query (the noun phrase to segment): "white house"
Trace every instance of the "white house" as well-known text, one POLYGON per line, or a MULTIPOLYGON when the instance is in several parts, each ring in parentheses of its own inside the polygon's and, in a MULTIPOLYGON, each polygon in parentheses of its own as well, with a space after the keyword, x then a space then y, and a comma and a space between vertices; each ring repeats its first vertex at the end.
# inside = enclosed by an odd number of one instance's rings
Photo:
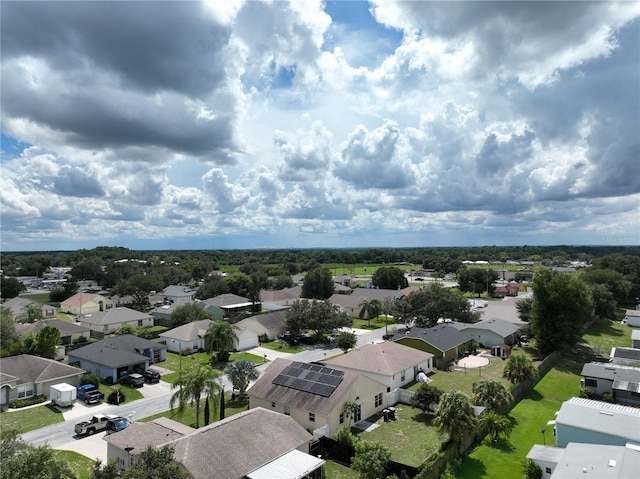
POLYGON ((359 373, 387 386, 387 392, 397 389, 415 380, 417 374, 421 371, 428 375, 432 372, 433 362, 433 354, 415 349, 395 342, 386 341, 381 343, 364 345, 343 355, 338 356, 327 361, 328 365, 336 369, 353 371, 359 373))
MULTIPOLYGON (((213 321, 209 320, 201 320, 188 323, 160 334, 159 337, 166 342, 167 350, 178 353, 180 351, 189 353, 196 352, 201 349, 205 349, 205 334, 213 321)), ((258 335, 244 326, 238 324, 234 325, 234 329, 237 339, 234 339, 234 350, 241 351, 254 348, 258 346, 258 335)))
POLYGON ((610 359, 611 363, 616 364, 628 365, 635 366, 640 366, 640 349, 620 347, 613 347, 610 353, 610 359))
POLYGON ((150 314, 144 313, 125 307, 119 307, 101 311, 94 312, 87 314, 83 312, 79 320, 81 326, 88 328, 99 337, 113 332, 126 325, 136 328, 141 327, 150 327, 154 325, 154 318, 150 314))
POLYGON ((627 326, 640 327, 640 310, 627 310, 625 316, 622 321, 623 323, 629 325, 627 326))

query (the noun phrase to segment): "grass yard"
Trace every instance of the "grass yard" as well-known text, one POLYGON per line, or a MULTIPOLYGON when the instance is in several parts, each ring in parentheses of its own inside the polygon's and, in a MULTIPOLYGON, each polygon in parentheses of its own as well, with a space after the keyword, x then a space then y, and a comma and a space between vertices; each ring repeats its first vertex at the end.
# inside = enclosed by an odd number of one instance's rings
POLYGON ((65 461, 77 479, 90 479, 92 475, 92 469, 94 462, 94 460, 75 452, 71 451, 54 449, 53 452, 55 458, 65 461))
POLYGON ((351 430, 362 440, 372 441, 382 444, 391 450, 393 460, 398 462, 416 467, 420 465, 426 458, 440 447, 442 437, 438 435, 437 429, 431 423, 431 418, 423 414, 421 410, 400 403, 396 407, 396 420, 386 423, 380 414, 366 420, 377 423, 378 427, 370 431, 351 430))
POLYGON ((14 427, 22 433, 30 431, 61 422, 65 421, 62 413, 54 407, 49 405, 40 405, 38 406, 5 411, 0 414, 0 430, 5 428, 14 427))
MULTIPOLYGON (((553 443, 554 438, 552 427, 546 426, 547 421, 554 419, 563 401, 579 394, 580 382, 580 373, 584 363, 595 359, 594 350, 583 343, 577 345, 572 351, 564 355, 550 371, 545 375, 528 395, 513 408, 509 415, 514 424, 514 430, 509 440, 492 444, 486 439, 463 460, 456 473, 456 479, 476 479, 500 477, 522 477, 522 463, 533 444, 553 443)), ((598 323, 588 331, 585 337, 602 332, 601 339, 606 339, 608 329, 605 324, 598 323)), ((617 337, 616 333, 612 331, 612 337, 617 337)))
POLYGON ((326 461, 325 466, 325 479, 359 479, 359 474, 349 468, 336 463, 331 461, 326 461))
MULTIPOLYGON (((472 369, 467 369, 466 373, 461 371, 445 371, 435 370, 434 374, 429 377, 432 379, 432 385, 441 389, 442 391, 447 392, 453 389, 461 391, 468 395, 472 395, 472 390, 473 384, 483 379, 495 379, 503 383, 509 391, 511 387, 510 382, 502 377, 506 361, 495 357, 490 357, 488 366, 472 369)), ((415 391, 420 387, 420 383, 416 383, 408 389, 415 391)), ((516 349, 512 354, 527 354, 521 349, 516 349)))
MULTIPOLYGON (((189 371, 197 369, 199 366, 210 365, 211 356, 206 353, 197 353, 180 357, 177 353, 167 352, 165 361, 158 363, 158 367, 163 368, 174 372, 162 375, 162 380, 168 382, 173 383, 179 379, 180 375, 180 363, 182 366, 182 373, 184 374, 189 371)), ((230 362, 240 359, 250 360, 258 365, 264 363, 264 358, 256 355, 244 352, 232 353, 230 356, 230 362)), ((212 367, 222 373, 229 363, 214 363, 212 367)))
POLYGON ((274 351, 283 352, 293 354, 299 353, 299 352, 303 351, 303 348, 299 346, 290 346, 288 343, 277 340, 266 342, 262 342, 260 346, 274 351))
MULTIPOLYGON (((353 322, 352 327, 358 329, 366 329, 373 330, 385 327, 385 315, 381 315, 377 317, 370 320, 372 321, 366 320, 368 319, 353 318, 353 322)), ((390 326, 393 322, 393 318, 387 318, 387 326, 390 326)), ((395 332, 390 330, 389 333, 395 332)))
POLYGON ((631 331, 635 328, 623 325, 618 321, 599 320, 582 336, 582 341, 592 347, 597 354, 608 356, 612 347, 631 347, 631 331))
MULTIPOLYGON (((158 414, 141 419, 140 422, 147 422, 160 417, 166 417, 191 427, 195 427, 196 416, 195 411, 195 406, 187 406, 180 415, 177 410, 177 406, 174 410, 168 410, 158 414)), ((249 402, 247 397, 240 399, 237 396, 235 400, 231 400, 231 391, 225 391, 225 417, 229 417, 247 410, 249 402)), ((204 426, 204 409, 205 401, 201 400, 200 427, 204 426)), ((210 424, 219 421, 219 412, 215 414, 211 411, 210 424)))

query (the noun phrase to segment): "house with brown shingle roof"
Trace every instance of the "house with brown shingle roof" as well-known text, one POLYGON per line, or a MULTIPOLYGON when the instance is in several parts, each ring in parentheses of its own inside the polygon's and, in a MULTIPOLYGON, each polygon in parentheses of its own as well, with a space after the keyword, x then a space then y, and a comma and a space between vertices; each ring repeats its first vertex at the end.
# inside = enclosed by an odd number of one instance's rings
POLYGON ((255 315, 244 319, 235 324, 238 326, 245 327, 257 334, 258 337, 263 335, 267 336, 269 340, 273 340, 277 338, 278 334, 284 332, 285 328, 286 314, 287 310, 285 309, 278 310, 255 315))
POLYGON ((354 350, 326 361, 327 365, 336 369, 352 371, 366 376, 387 386, 387 393, 401 387, 415 380, 416 375, 421 371, 428 375, 432 370, 432 364, 433 354, 389 341, 380 343, 363 345, 354 350))
POLYGON ((261 407, 291 416, 301 426, 319 436, 324 435, 331 437, 348 419, 344 413, 345 402, 356 402, 360 409, 351 421, 355 422, 376 414, 387 406, 386 386, 361 374, 350 371, 344 371, 319 363, 301 363, 282 358, 278 358, 268 366, 265 372, 251 387, 247 392, 251 408, 261 407))
POLYGON ((309 455, 309 443, 313 436, 289 417, 263 408, 253 408, 196 430, 189 431, 170 426, 173 421, 167 420, 153 426, 145 425, 134 428, 135 423, 122 431, 105 437, 106 441, 113 445, 109 459, 120 460, 120 464, 125 466, 135 460, 136 453, 145 449, 147 444, 157 447, 168 445, 174 446, 174 458, 189 474, 193 479, 263 479, 267 478, 292 479, 311 477, 323 477, 324 459, 309 455), (161 442, 163 433, 167 434, 167 441, 161 442), (134 447, 130 452, 132 457, 124 449, 134 447), (148 437, 143 434, 147 431, 151 431, 148 437), (116 446, 119 451, 115 456, 116 446))
POLYGON ((83 292, 79 292, 60 303, 60 310, 66 313, 73 314, 77 316, 103 311, 113 308, 115 305, 111 299, 98 294, 83 292))

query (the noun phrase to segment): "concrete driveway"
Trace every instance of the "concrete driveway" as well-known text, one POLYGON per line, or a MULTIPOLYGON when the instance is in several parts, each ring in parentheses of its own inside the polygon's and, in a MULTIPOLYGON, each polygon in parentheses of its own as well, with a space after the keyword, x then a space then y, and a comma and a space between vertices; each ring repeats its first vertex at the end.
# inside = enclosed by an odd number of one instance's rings
POLYGON ((104 465, 107 461, 107 442, 103 440, 103 439, 107 432, 103 431, 90 436, 81 437, 75 436, 71 437, 68 442, 58 446, 54 449, 73 451, 92 459, 100 459, 104 465))

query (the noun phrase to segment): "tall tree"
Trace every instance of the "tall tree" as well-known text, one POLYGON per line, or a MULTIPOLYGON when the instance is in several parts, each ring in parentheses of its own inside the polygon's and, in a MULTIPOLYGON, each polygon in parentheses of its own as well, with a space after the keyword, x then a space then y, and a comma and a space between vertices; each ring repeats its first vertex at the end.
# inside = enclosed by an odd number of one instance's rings
POLYGON ((342 327, 350 326, 352 322, 346 313, 340 312, 338 307, 326 301, 311 301, 305 299, 295 301, 287 311, 285 322, 285 327, 290 331, 297 334, 304 330, 309 329, 313 330, 315 335, 319 339, 325 334, 342 327))
POLYGON ((36 336, 37 352, 39 356, 51 359, 55 357, 56 346, 62 343, 60 331, 56 328, 52 326, 46 326, 39 330, 36 336))
POLYGON ((1 356, 3 357, 12 355, 18 352, 22 346, 19 333, 17 332, 10 308, 6 306, 0 306, 0 340, 1 356))
POLYGON ((486 292, 490 296, 495 289, 494 283, 498 278, 498 274, 494 271, 489 269, 469 268, 463 268, 458 271, 458 280, 460 291, 465 292, 471 292, 480 297, 483 292, 486 292))
POLYGON ((346 354, 349 350, 354 348, 357 344, 357 338, 356 334, 348 331, 341 331, 337 336, 335 342, 335 346, 339 348, 346 354))
POLYGON ((170 407, 172 411, 177 403, 179 413, 182 413, 189 403, 194 403, 196 410, 196 416, 195 429, 199 428, 199 424, 201 405, 201 399, 203 396, 210 399, 216 414, 219 401, 218 395, 222 393, 222 386, 219 381, 220 374, 208 365, 205 365, 184 374, 182 378, 172 384, 173 389, 180 388, 170 397, 170 407))
POLYGON ((136 308, 143 309, 149 306, 149 295, 151 291, 156 291, 160 290, 164 287, 159 277, 154 274, 148 274, 138 273, 126 279, 122 279, 112 288, 112 293, 121 296, 130 296, 134 299, 132 305, 136 308))
POLYGON ((320 267, 310 271, 305 275, 301 294, 303 298, 322 300, 327 299, 333 295, 334 291, 334 284, 332 275, 330 270, 324 267, 320 267))
POLYGON ((216 361, 221 362, 227 361, 229 356, 229 352, 233 350, 238 339, 236 332, 238 328, 227 321, 221 320, 215 320, 210 325, 204 336, 205 342, 205 346, 207 353, 211 354, 216 353, 216 361))
POLYGON ((445 287, 440 283, 431 283, 410 294, 402 300, 408 302, 411 315, 416 318, 415 322, 416 326, 428 328, 436 325, 439 319, 443 318, 456 320, 464 322, 471 322, 477 319, 477 314, 471 312, 471 307, 469 302, 461 293, 445 287))
POLYGON ((359 305, 360 309, 359 314, 359 319, 367 319, 370 327, 372 318, 376 318, 380 313, 382 305, 379 299, 375 299, 365 298, 359 305))
POLYGON ((47 445, 37 447, 25 442, 21 439, 17 430, 11 427, 1 427, 0 432, 0 479, 76 479, 66 462, 55 457, 52 449, 47 445))
POLYGON ((7 278, 3 276, 0 280, 0 295, 4 300, 16 297, 22 292, 27 290, 26 286, 21 282, 14 278, 7 278))
POLYGON ((220 396, 219 417, 220 421, 221 420, 225 419, 226 408, 225 397, 224 387, 223 386, 220 396))
POLYGON ((206 279, 204 283, 197 290, 195 294, 195 298, 203 300, 215 297, 230 292, 229 287, 226 282, 223 276, 217 274, 213 274, 206 279))
POLYGON ((594 310, 591 292, 584 282, 577 275, 563 274, 549 270, 544 270, 537 274, 533 282, 534 296, 531 318, 531 323, 536 339, 537 350, 542 354, 546 354, 575 345, 583 333, 584 324, 593 317, 594 310))
POLYGON ((493 379, 484 379, 472 385, 472 402, 477 405, 485 407, 491 411, 495 411, 499 412, 506 408, 511 403, 513 399, 512 395, 507 390, 501 382, 493 379))
POLYGON ((503 372, 503 377, 507 378, 512 384, 533 380, 538 376, 538 370, 529 358, 522 354, 512 354, 507 360, 503 372))
POLYGON ((44 319, 41 307, 35 304, 29 304, 27 307, 27 316, 26 323, 33 323, 44 319))
POLYGON ((454 443, 458 445, 458 453, 467 434, 473 434, 477 427, 477 420, 474 409, 467 395, 460 391, 452 390, 443 394, 440 400, 439 406, 435 414, 435 418, 433 423, 439 430, 442 434, 447 434, 454 443))
POLYGON ((229 364, 225 369, 225 372, 232 384, 234 388, 238 390, 239 397, 243 397, 251 381, 258 379, 259 375, 254 362, 247 360, 239 359, 229 364))
POLYGON ((398 267, 392 266, 385 266, 377 269, 372 276, 372 283, 379 288, 384 289, 394 289, 394 290, 406 288, 408 285, 408 281, 405 276, 405 271, 398 267))
POLYGON ((380 308, 382 313, 385 317, 385 334, 388 334, 388 323, 389 317, 394 311, 395 306, 396 302, 396 299, 392 297, 385 297, 381 302, 380 308))
POLYGON ((518 315, 521 321, 529 323, 531 319, 531 313, 533 305, 533 298, 529 297, 530 298, 526 298, 520 299, 515 302, 516 310, 518 311, 518 315))
POLYGON ((171 317, 169 323, 169 328, 174 328, 194 321, 207 320, 214 320, 214 315, 204 309, 200 303, 191 302, 187 302, 175 307, 174 311, 171 313, 171 317))
POLYGON ((228 275, 225 279, 227 285, 230 293, 235 294, 239 296, 248 298, 249 294, 252 289, 252 281, 249 275, 240 272, 236 272, 228 275))

